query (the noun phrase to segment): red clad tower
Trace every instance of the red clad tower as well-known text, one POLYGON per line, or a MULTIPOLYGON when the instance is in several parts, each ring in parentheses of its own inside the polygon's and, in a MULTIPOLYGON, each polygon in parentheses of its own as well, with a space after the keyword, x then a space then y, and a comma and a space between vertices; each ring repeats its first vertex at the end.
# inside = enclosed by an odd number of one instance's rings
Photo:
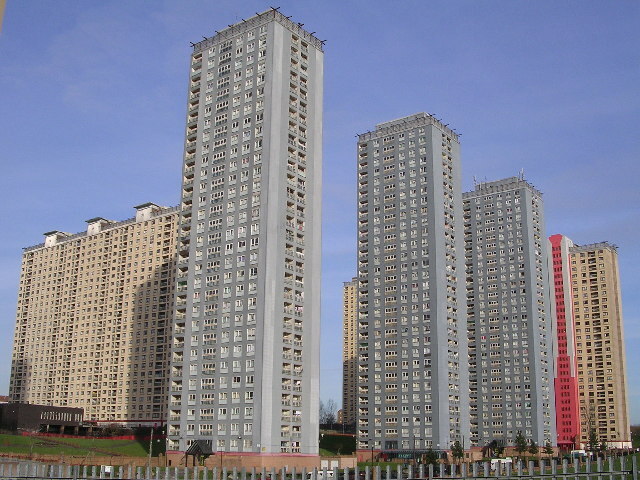
POLYGON ((580 415, 578 393, 575 328, 573 312, 570 259, 569 248, 573 246, 573 242, 563 235, 557 234, 549 237, 550 247, 550 269, 552 276, 551 281, 555 302, 551 302, 555 310, 555 327, 554 352, 555 356, 554 375, 557 442, 559 448, 563 450, 573 450, 579 442, 580 428, 580 415))

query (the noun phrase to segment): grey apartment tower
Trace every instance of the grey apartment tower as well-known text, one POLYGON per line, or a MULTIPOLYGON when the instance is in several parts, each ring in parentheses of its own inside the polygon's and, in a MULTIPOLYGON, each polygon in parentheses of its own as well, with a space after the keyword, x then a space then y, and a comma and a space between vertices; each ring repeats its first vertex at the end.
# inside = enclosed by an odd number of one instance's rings
POLYGON ((273 8, 223 30, 194 45, 191 57, 178 248, 176 305, 169 391, 168 450, 185 451, 197 440, 208 442, 214 452, 318 455, 319 350, 323 60, 322 42, 273 8))
POLYGON ((359 135, 357 150, 358 168, 358 392, 357 433, 359 450, 384 451, 433 448, 448 449, 456 440, 468 445, 469 428, 466 319, 463 250, 462 200, 459 143, 457 134, 432 116, 422 113, 376 125, 375 131, 359 135))
POLYGON ((464 193, 465 260, 467 279, 467 317, 468 321, 471 418, 471 446, 483 446, 494 440, 506 445, 512 445, 519 430, 529 440, 541 445, 556 443, 553 383, 553 341, 547 257, 547 243, 544 228, 543 203, 541 193, 521 178, 512 177, 502 180, 477 184, 473 191, 464 193))

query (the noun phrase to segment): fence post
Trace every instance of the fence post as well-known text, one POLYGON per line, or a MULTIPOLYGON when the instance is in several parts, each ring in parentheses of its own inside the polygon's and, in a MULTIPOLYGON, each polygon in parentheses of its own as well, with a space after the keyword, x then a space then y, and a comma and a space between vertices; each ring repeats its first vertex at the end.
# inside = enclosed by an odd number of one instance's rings
POLYGON ((399 464, 397 466, 397 477, 396 475, 397 480, 402 480, 402 466, 403 465, 399 464))
MULTIPOLYGON (((624 455, 620 457, 620 469, 623 473, 626 469, 626 458, 624 455)), ((621 480, 627 480, 627 474, 625 473, 624 472, 621 476, 621 480)))
MULTIPOLYGON (((385 480, 390 480, 391 474, 391 469, 389 465, 387 465, 385 471, 385 480)), ((326 479, 327 477, 325 476, 324 478, 326 479)))
MULTIPOLYGON (((367 465, 366 467, 365 465, 365 480, 371 480, 370 475, 370 469, 371 467, 367 465)), ((313 478, 312 480, 314 480, 313 478)))
POLYGON ((609 456, 607 460, 608 462, 609 472, 611 473, 609 476, 609 480, 614 480, 613 471, 614 473, 614 458, 611 456, 609 456))
POLYGON ((461 464, 461 467, 460 472, 461 478, 466 478, 467 476, 467 466, 466 462, 465 462, 461 464))
POLYGON ((602 476, 600 474, 603 470, 602 459, 599 455, 596 460, 596 466, 598 474, 597 478, 598 480, 602 480, 602 476))
POLYGON ((637 459, 636 455, 632 455, 632 474, 633 480, 638 480, 637 463, 637 459))
MULTIPOLYGON (((433 479, 434 473, 434 466, 433 464, 429 464, 427 468, 428 468, 428 475, 430 480, 433 479)), ((425 464, 420 464, 419 467, 419 477, 421 478, 425 478, 424 465, 425 464)))

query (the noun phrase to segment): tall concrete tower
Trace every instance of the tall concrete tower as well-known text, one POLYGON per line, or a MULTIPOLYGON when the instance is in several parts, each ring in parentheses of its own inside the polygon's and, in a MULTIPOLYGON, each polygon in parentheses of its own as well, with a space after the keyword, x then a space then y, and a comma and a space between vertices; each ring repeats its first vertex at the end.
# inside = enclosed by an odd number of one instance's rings
POLYGON ((469 356, 472 446, 483 446, 494 440, 512 446, 519 431, 529 440, 541 445, 556 444, 553 384, 553 339, 547 256, 547 242, 544 230, 543 202, 541 193, 521 178, 511 178, 478 184, 474 190, 463 194, 467 277, 467 310, 469 330, 469 356))
POLYGON ((576 351, 579 401, 581 421, 580 445, 589 449, 594 443, 607 445, 611 448, 632 448, 627 393, 626 362, 617 246, 606 242, 585 245, 574 245, 569 249, 571 265, 571 290, 576 338, 576 351))
POLYGON ((469 428, 467 358, 460 153, 457 134, 429 114, 421 113, 377 125, 375 130, 359 136, 357 149, 358 165, 358 376, 358 448, 364 457, 366 452, 432 449, 448 449, 456 440, 468 445, 469 428))
POLYGON ((343 378, 342 401, 342 423, 348 425, 354 425, 356 422, 357 400, 357 386, 358 368, 357 364, 358 336, 357 305, 358 279, 353 278, 352 280, 343 284, 343 378))
POLYGON ((172 352, 168 424, 168 450, 186 451, 197 439, 208 443, 213 451, 253 454, 318 454, 319 356, 323 61, 322 42, 273 8, 229 27, 194 45, 191 58, 185 141, 174 332, 172 352))

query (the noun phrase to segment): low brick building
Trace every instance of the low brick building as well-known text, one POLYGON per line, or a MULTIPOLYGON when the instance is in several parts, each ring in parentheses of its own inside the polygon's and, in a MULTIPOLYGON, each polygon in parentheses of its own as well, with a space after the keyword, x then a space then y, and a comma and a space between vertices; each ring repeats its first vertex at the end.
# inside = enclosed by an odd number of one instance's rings
POLYGON ((0 427, 9 430, 18 430, 34 432, 41 431, 49 431, 57 433, 72 433, 77 432, 82 423, 84 413, 83 408, 59 407, 20 403, 8 403, 4 404, 0 404, 0 427))

